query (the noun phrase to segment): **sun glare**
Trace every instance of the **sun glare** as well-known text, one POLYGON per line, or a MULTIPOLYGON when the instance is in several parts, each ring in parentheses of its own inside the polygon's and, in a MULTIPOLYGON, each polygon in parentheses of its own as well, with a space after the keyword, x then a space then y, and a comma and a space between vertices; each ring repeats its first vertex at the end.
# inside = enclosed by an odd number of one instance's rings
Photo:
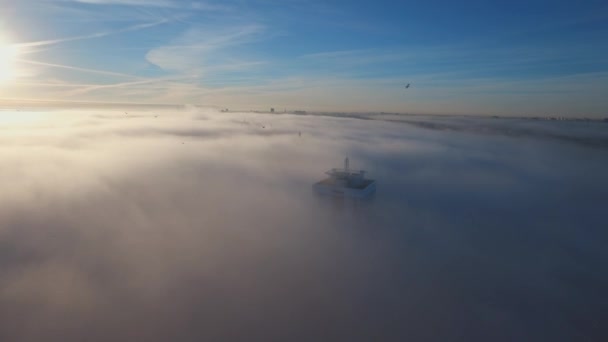
POLYGON ((0 83, 4 83, 14 79, 16 75, 15 64, 18 53, 18 48, 14 45, 10 44, 5 40, 0 37, 0 83))

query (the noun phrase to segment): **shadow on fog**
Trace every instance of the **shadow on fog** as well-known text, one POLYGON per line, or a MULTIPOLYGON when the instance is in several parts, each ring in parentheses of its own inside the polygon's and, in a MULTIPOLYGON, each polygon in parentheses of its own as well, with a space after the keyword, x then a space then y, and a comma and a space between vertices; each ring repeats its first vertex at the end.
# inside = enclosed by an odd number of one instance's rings
MULTIPOLYGON (((206 113, 159 112, 160 120, 143 111, 121 121, 119 112, 54 113, 26 125, 3 124, 10 134, 0 138, 2 195, 0 207, 0 341, 207 340, 530 340, 603 340, 608 334, 599 319, 608 307, 601 299, 608 282, 604 210, 608 196, 606 151, 581 144, 562 144, 554 138, 526 140, 495 134, 471 134, 466 130, 437 130, 373 120, 307 116, 275 116, 246 113, 206 113), (375 195, 367 202, 314 196, 310 186, 348 155, 354 168, 366 169, 379 184, 375 195)), ((449 125, 470 125, 474 122, 451 119, 449 125)))

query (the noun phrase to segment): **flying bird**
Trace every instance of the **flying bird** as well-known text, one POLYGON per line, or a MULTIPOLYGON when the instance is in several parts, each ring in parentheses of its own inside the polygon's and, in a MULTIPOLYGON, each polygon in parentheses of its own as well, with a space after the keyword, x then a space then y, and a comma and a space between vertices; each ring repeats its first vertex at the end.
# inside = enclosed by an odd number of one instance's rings
POLYGON ((408 89, 410 87, 410 83, 409 83, 405 85, 405 89, 408 89))

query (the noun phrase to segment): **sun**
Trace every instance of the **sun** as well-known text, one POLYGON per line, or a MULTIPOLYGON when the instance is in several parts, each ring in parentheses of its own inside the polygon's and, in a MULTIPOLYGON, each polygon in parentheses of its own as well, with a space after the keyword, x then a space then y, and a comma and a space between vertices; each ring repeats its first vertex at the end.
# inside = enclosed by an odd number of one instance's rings
POLYGON ((15 79, 16 75, 16 62, 18 53, 18 49, 16 45, 10 44, 0 36, 0 83, 4 83, 11 80, 15 79))

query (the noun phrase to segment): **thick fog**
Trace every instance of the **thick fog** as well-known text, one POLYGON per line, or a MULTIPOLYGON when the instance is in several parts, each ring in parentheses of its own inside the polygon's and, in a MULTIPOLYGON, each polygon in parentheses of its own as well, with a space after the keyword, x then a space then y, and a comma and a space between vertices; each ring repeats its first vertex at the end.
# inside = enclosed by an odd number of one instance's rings
POLYGON ((511 341, 606 340, 608 269, 608 122, 555 122, 492 118, 350 115, 341 116, 235 113, 189 108, 182 110, 88 110, 0 113, 0 341, 511 341), (353 168, 364 169, 378 184, 376 195, 365 201, 314 196, 310 185, 324 178, 324 171, 341 165, 347 155, 353 168))

